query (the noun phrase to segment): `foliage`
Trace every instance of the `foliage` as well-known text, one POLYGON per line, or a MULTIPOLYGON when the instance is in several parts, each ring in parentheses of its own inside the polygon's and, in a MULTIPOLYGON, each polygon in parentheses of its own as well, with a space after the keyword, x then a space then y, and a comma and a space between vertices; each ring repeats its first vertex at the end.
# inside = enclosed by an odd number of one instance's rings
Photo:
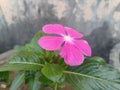
POLYGON ((17 90, 18 87, 24 83, 29 85, 30 90, 43 90, 48 87, 52 90, 52 87, 54 90, 58 90, 61 88, 66 84, 69 84, 74 87, 75 90, 120 90, 120 72, 119 72, 111 66, 105 63, 105 60, 99 57, 86 58, 84 63, 82 65, 75 67, 69 67, 64 63, 62 58, 60 58, 59 57, 58 62, 54 62, 58 52, 49 52, 42 49, 38 46, 37 41, 43 34, 44 33, 38 32, 35 36, 30 43, 22 47, 18 46, 15 48, 13 56, 10 57, 8 62, 4 65, 0 67, 0 81, 4 81, 8 82, 9 76, 9 72, 12 71, 19 71, 18 75, 15 78, 12 83, 10 90, 17 90))
POLYGON ((9 80, 9 72, 7 71, 2 71, 4 72, 0 72, 0 82, 8 82, 9 80))
POLYGON ((23 73, 21 73, 17 75, 13 81, 11 86, 10 89, 11 90, 17 90, 20 85, 24 82, 25 74, 23 73))
POLYGON ((68 83, 69 83, 75 87, 75 90, 119 90, 120 88, 120 72, 119 72, 111 66, 106 64, 104 60, 102 58, 98 57, 92 57, 94 58, 86 59, 84 63, 84 64, 78 67, 71 68, 71 66, 69 69, 71 72, 66 71, 66 77, 67 75, 66 79, 68 83))

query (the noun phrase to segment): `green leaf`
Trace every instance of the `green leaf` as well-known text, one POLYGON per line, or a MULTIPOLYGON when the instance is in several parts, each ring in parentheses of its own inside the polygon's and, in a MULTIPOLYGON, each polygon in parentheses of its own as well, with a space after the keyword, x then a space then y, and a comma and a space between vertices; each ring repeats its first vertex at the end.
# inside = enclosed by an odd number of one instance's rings
POLYGON ((37 51, 36 52, 30 44, 26 44, 28 45, 21 47, 17 47, 19 48, 15 49, 13 56, 9 58, 9 62, 27 62, 40 63, 44 63, 42 59, 41 58, 42 54, 41 56, 41 52, 37 51))
POLYGON ((41 30, 35 34, 30 43, 30 45, 32 45, 35 51, 41 51, 39 50, 43 51, 43 50, 38 44, 38 39, 44 35, 45 35, 41 30))
POLYGON ((13 81, 11 86, 10 89, 11 90, 17 90, 20 85, 24 82, 25 74, 23 73, 19 74, 18 74, 13 81))
POLYGON ((41 85, 38 79, 38 77, 33 77, 29 78, 29 82, 28 80, 30 90, 39 90, 39 89, 41 85))
POLYGON ((37 43, 39 38, 43 36, 44 35, 45 35, 41 30, 35 34, 31 41, 32 44, 37 45, 39 45, 37 43))
POLYGON ((4 72, 0 72, 0 82, 9 82, 9 72, 7 71, 2 71, 4 72))
POLYGON ((26 46, 19 47, 21 46, 18 46, 15 48, 13 56, 10 58, 9 57, 9 62, 30 62, 44 64, 52 61, 55 57, 55 53, 46 51, 41 48, 40 47, 38 44, 38 39, 42 36, 40 35, 44 33, 38 32, 34 37, 30 43, 25 45, 26 46))
POLYGON ((41 53, 37 51, 36 52, 30 44, 25 45, 27 46, 21 47, 16 47, 16 48, 12 57, 10 57, 8 63, 7 64, 0 67, 0 71, 12 71, 27 70, 41 70, 39 69, 43 66, 44 62, 45 61, 41 60, 41 56, 43 55, 40 55, 41 53))
POLYGON ((25 74, 25 83, 29 85, 29 89, 32 90, 39 90, 39 86, 41 85, 38 85, 39 81, 37 78, 39 77, 36 77, 36 72, 34 71, 26 71, 25 74))
POLYGON ((43 84, 47 86, 48 85, 52 84, 53 82, 49 79, 45 77, 45 76, 41 74, 39 78, 39 81, 43 84))
POLYGON ((46 64, 42 69, 41 71, 43 75, 54 82, 59 82, 59 81, 63 74, 63 68, 56 64, 46 64))
POLYGON ((34 37, 29 44, 27 44, 24 46, 16 46, 14 52, 13 56, 10 58, 9 57, 9 62, 13 61, 12 62, 14 61, 15 62, 30 62, 39 63, 43 64, 45 60, 43 60, 43 55, 44 57, 43 52, 44 50, 40 48, 40 47, 37 42, 38 42, 38 40, 41 36, 41 35, 44 33, 40 31, 40 32, 37 33, 34 37))
POLYGON ((23 71, 28 70, 40 70, 42 66, 43 68, 43 65, 41 64, 36 63, 24 62, 12 62, 7 64, 6 64, 0 67, 0 72, 3 71, 16 71, 25 70, 23 71))
POLYGON ((32 90, 44 90, 42 89, 46 86, 44 84, 39 81, 40 76, 41 76, 40 72, 31 71, 27 71, 25 74, 25 79, 26 85, 27 83, 29 85, 29 89, 32 90))
POLYGON ((120 72, 119 72, 111 66, 106 64, 104 60, 102 58, 98 57, 92 57, 94 58, 86 59, 85 61, 81 66, 75 67, 71 67, 70 66, 69 71, 64 71, 66 77, 66 81, 70 84, 76 89, 74 90, 120 90, 120 72))
POLYGON ((21 46, 18 46, 15 48, 13 56, 10 58, 9 57, 9 62, 31 62, 36 63, 45 64, 49 62, 49 63, 53 62, 53 61, 55 57, 56 56, 54 52, 49 52, 42 49, 40 47, 38 44, 38 39, 44 34, 40 32, 38 32, 34 37, 30 43, 25 45, 26 46, 19 47, 21 46))

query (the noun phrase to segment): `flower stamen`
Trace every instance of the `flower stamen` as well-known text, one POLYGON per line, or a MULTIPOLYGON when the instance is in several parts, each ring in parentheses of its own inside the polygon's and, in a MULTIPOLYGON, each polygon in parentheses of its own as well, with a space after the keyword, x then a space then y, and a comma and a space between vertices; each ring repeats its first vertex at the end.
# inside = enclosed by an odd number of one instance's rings
POLYGON ((73 39, 69 36, 65 36, 64 39, 65 37, 65 41, 71 41, 73 39))

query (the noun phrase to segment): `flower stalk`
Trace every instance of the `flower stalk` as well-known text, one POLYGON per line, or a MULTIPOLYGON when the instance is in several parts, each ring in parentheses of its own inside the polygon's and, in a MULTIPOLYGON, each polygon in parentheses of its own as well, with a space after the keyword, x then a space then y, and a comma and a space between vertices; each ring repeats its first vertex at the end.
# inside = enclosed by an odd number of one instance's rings
POLYGON ((60 57, 58 54, 57 56, 53 61, 53 63, 57 63, 60 57))

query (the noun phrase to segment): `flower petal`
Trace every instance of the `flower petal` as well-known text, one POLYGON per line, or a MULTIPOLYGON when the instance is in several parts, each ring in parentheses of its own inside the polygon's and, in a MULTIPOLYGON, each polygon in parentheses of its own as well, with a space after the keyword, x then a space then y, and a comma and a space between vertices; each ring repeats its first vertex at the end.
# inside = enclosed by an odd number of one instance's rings
POLYGON ((48 34, 56 34, 61 35, 65 34, 64 27, 62 25, 58 24, 49 24, 45 25, 42 29, 44 30, 42 31, 48 34))
POLYGON ((83 37, 83 34, 82 34, 71 28, 67 27, 65 27, 65 29, 68 35, 70 35, 70 36, 75 38, 79 38, 83 37))
POLYGON ((84 59, 84 58, 83 54, 78 50, 80 49, 78 49, 71 44, 69 43, 65 43, 61 50, 60 55, 62 57, 63 57, 66 64, 72 66, 77 66, 83 63, 84 59))
POLYGON ((76 44, 74 44, 83 54, 87 56, 91 56, 91 48, 88 43, 87 41, 83 40, 74 40, 74 43, 76 44))
POLYGON ((61 37, 53 36, 45 36, 41 37, 38 41, 38 43, 43 49, 50 50, 58 50, 63 42, 63 39, 61 37))

